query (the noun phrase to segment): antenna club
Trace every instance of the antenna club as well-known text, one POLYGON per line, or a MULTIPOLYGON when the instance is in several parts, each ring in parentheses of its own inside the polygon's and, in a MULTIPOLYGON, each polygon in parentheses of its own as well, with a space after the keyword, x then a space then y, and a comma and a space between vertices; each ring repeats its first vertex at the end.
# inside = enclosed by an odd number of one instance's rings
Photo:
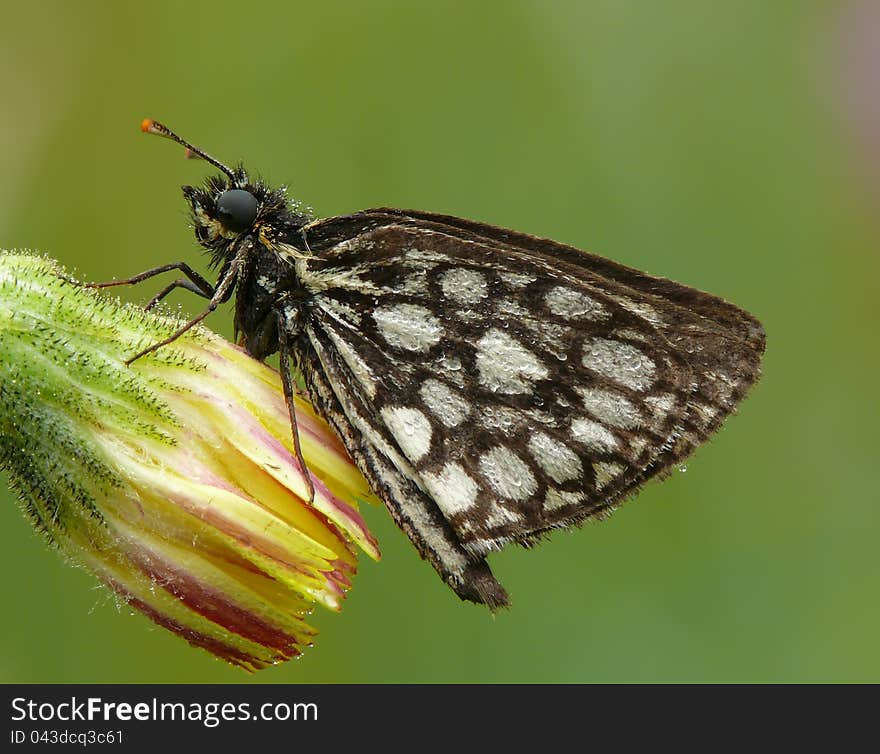
POLYGON ((154 120, 150 118, 145 118, 141 123, 141 131, 145 133, 151 133, 155 134, 160 132, 159 124, 154 120))
POLYGON ((166 126, 159 122, 149 118, 145 118, 141 123, 141 129, 143 132, 161 136, 176 142, 185 148, 185 153, 188 158, 201 158, 220 170, 224 173, 234 182, 237 179, 235 173, 229 168, 222 163, 180 137, 166 126))

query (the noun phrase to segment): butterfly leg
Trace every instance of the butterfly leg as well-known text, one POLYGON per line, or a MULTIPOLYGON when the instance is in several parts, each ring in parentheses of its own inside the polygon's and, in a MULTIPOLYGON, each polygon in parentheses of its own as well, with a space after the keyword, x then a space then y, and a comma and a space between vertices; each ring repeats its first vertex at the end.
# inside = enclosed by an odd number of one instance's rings
POLYGON ((148 311, 155 307, 158 303, 176 288, 181 288, 194 293, 204 298, 210 299, 214 292, 213 286, 206 290, 189 280, 183 279, 178 279, 169 284, 144 306, 144 310, 148 311))
POLYGON ((106 288, 127 285, 134 285, 161 274, 173 270, 179 270, 190 280, 188 285, 183 280, 177 281, 169 287, 169 292, 174 287, 184 287, 208 299, 214 294, 214 286, 184 262, 179 262, 163 265, 149 269, 132 277, 100 283, 84 283, 85 287, 96 288, 106 288))
POLYGON ((181 278, 168 285, 149 301, 144 308, 148 311, 153 308, 172 291, 177 288, 182 288, 209 300, 215 292, 214 286, 184 262, 179 262, 156 267, 129 278, 101 283, 85 283, 86 287, 97 288, 105 288, 126 285, 133 285, 141 282, 168 271, 178 269, 186 275, 187 279, 181 278))
MULTIPOLYGON (((238 277, 239 270, 245 259, 245 255, 240 255, 233 260, 225 274, 218 284, 212 295, 208 306, 201 314, 190 320, 169 337, 144 349, 125 361, 125 365, 131 365, 134 361, 171 343, 177 339, 206 318, 231 296, 238 277)), ((154 271, 148 271, 142 275, 129 279, 137 282, 158 273, 154 271)), ((174 265, 165 267, 172 270, 174 265)), ((124 284, 124 280, 118 284, 124 284)))
POLYGON ((284 394, 290 420, 294 447, 294 454, 307 483, 309 495, 308 502, 313 503, 315 496, 315 490, 313 482, 302 452, 296 417, 296 411, 294 403, 294 395, 299 392, 291 376, 290 366, 289 349, 286 332, 284 328, 283 315, 279 313, 278 333, 279 337, 279 370, 281 375, 284 394))

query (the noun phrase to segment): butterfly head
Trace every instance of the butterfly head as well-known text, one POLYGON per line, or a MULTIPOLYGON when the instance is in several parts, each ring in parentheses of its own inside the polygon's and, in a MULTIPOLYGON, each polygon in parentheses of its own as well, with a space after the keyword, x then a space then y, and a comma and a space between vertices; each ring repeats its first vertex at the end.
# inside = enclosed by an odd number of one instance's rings
POLYGON ((183 194, 189 205, 196 240, 211 253, 213 264, 219 265, 232 259, 237 252, 238 242, 248 234, 259 237, 263 226, 277 221, 280 216, 285 216, 288 203, 284 189, 271 189, 261 181, 251 181, 243 167, 230 168, 180 137, 161 123, 147 118, 141 125, 143 131, 168 138, 184 146, 188 156, 203 159, 220 170, 223 174, 210 177, 202 187, 183 186, 183 194))
POLYGON ((258 233, 261 223, 265 222, 277 203, 272 191, 260 183, 251 184, 242 168, 238 168, 230 175, 214 176, 208 179, 203 187, 184 186, 182 190, 189 206, 195 235, 199 243, 214 254, 222 251, 249 233, 258 233))

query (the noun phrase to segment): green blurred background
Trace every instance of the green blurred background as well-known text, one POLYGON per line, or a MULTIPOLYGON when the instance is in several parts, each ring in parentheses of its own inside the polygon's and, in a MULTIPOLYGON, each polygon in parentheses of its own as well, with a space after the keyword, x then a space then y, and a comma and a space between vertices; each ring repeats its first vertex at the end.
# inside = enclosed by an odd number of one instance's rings
MULTIPOLYGON (((676 475, 650 487, 607 522, 559 534, 532 552, 515 549, 493 557, 493 569, 513 595, 514 608, 495 617, 452 596, 379 507, 366 513, 385 551, 381 564, 365 561, 342 615, 316 614, 319 642, 303 659, 250 676, 234 670, 116 605, 88 574, 68 567, 29 530, 4 482, 0 486, 0 682, 289 682, 880 681, 878 433, 878 297, 880 293, 880 201, 852 95, 852 38, 859 2, 668 0, 664 2, 249 2, 153 2, 4 3, 0 47, 3 117, 0 121, 0 246, 40 249, 96 281, 129 274, 158 263, 187 259, 206 269, 187 226, 179 185, 200 181, 207 168, 138 129, 142 117, 156 117, 228 163, 239 159, 328 216, 383 204, 455 214, 565 241, 726 297, 761 317, 769 335, 764 377, 735 418, 676 475)), ((231 335, 229 310, 212 317, 212 328, 231 335)), ((198 305, 183 293, 171 301, 194 313, 198 305)))

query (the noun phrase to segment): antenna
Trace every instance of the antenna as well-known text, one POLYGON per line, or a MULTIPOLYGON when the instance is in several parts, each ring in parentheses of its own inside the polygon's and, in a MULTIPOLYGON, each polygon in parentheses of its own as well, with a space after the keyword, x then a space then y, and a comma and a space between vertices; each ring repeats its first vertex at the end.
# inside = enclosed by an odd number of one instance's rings
POLYGON ((232 170, 216 159, 212 157, 202 150, 191 144, 179 136, 166 126, 152 119, 147 118, 142 121, 141 128, 143 132, 165 137, 185 147, 189 156, 197 156, 219 169, 229 177, 235 183, 236 177, 232 170))

